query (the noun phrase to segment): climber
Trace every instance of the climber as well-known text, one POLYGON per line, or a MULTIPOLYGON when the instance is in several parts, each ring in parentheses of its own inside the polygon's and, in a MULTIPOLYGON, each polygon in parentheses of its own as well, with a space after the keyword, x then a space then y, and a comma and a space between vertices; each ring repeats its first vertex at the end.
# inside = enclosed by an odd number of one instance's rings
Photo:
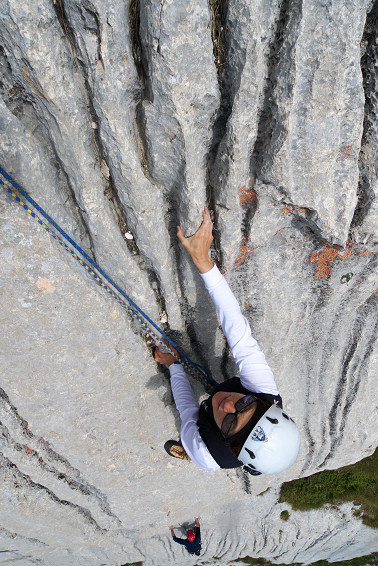
POLYGON ((200 555, 201 547, 200 521, 200 516, 195 519, 195 524, 194 529, 187 530, 186 535, 186 539, 176 537, 174 531, 173 525, 169 526, 173 539, 175 542, 184 546, 190 554, 194 555, 200 555))
POLYGON ((282 400, 278 392, 274 377, 256 341, 252 336, 250 327, 225 279, 208 256, 212 239, 212 223, 209 212, 205 207, 201 225, 193 236, 186 238, 180 226, 176 235, 198 269, 217 310, 221 325, 239 370, 240 377, 233 377, 218 385, 207 399, 199 406, 182 366, 171 353, 165 353, 155 347, 153 354, 155 361, 169 367, 173 395, 181 420, 180 442, 169 440, 164 447, 172 457, 191 460, 203 470, 214 471, 223 468, 235 468, 245 465, 244 469, 253 475, 277 473, 289 467, 297 458, 300 442, 299 432, 294 422, 282 409, 282 400))

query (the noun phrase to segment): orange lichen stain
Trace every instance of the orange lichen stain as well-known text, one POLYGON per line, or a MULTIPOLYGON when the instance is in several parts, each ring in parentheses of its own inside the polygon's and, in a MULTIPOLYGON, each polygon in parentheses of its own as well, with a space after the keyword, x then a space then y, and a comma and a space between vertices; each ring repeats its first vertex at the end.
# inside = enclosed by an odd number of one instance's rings
POLYGON ((40 292, 41 290, 43 294, 49 294, 53 293, 56 289, 46 278, 39 277, 36 283, 37 287, 40 292))
POLYGON ((376 255, 378 252, 374 252, 367 250, 369 249, 365 249, 361 251, 359 255, 362 256, 372 255, 376 255))
POLYGON ((283 215, 291 214, 306 214, 306 209, 301 207, 296 206, 289 203, 284 203, 284 209, 283 207, 281 211, 283 215))
POLYGON ((24 447, 27 454, 31 454, 34 453, 34 450, 33 450, 27 446, 25 445, 24 447))
POLYGON ((315 275, 315 279, 323 279, 327 278, 330 274, 332 269, 333 262, 337 259, 346 260, 350 258, 354 244, 350 242, 346 242, 346 248, 341 254, 340 250, 343 249, 339 246, 326 243, 319 252, 315 252, 311 255, 310 260, 311 263, 318 262, 317 271, 315 275))
POLYGON ((23 432, 26 433, 28 428, 28 423, 29 422, 25 421, 24 428, 23 432))
POLYGON ((243 238, 240 245, 238 255, 234 263, 234 266, 231 272, 235 272, 241 265, 243 265, 246 260, 253 252, 253 247, 249 245, 247 239, 243 238))
POLYGON ((252 189, 247 189, 245 185, 238 190, 238 194, 239 200, 240 205, 244 204, 248 204, 249 205, 256 209, 258 205, 258 199, 256 191, 252 189))
POLYGON ((43 446, 46 449, 50 449, 53 454, 57 455, 57 453, 53 450, 51 448, 49 442, 42 437, 41 436, 38 440, 43 446))
MULTIPOLYGON (((50 449, 53 454, 57 455, 57 453, 53 450, 51 450, 50 445, 47 440, 46 440, 42 437, 41 436, 38 440, 43 446, 46 449, 50 449)), ((50 433, 51 435, 51 432, 50 433)))
POLYGON ((354 246, 355 245, 351 242, 347 241, 346 244, 346 250, 344 250, 343 254, 340 255, 340 258, 343 260, 349 259, 351 257, 352 253, 352 249, 354 246))
POLYGON ((339 151, 340 153, 338 160, 345 160, 350 158, 352 154, 353 148, 351 145, 345 145, 341 147, 339 151))

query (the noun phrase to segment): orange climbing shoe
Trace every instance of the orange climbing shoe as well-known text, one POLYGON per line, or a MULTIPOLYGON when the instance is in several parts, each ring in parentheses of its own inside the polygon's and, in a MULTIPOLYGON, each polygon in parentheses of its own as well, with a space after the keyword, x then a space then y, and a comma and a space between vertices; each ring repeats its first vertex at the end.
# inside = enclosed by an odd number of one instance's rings
POLYGON ((164 448, 169 455, 175 458, 183 459, 184 460, 191 461, 191 460, 185 451, 185 450, 180 442, 172 440, 168 440, 164 445, 164 448))

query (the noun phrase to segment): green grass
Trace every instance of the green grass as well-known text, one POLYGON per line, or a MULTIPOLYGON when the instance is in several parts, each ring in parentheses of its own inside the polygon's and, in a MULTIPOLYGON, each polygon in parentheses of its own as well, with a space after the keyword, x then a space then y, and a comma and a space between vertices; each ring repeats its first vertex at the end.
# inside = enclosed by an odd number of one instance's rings
MULTIPOLYGON (((368 564, 376 565, 378 558, 378 551, 369 555, 345 561, 331 563, 325 560, 321 560, 316 562, 307 566, 364 566, 368 564)), ((233 561, 252 566, 289 566, 285 564, 274 564, 264 559, 257 559, 246 557, 233 561)), ((290 566, 297 566, 301 566, 301 563, 291 563, 290 566)))
POLYGON ((361 505, 361 509, 355 513, 360 515, 364 524, 371 527, 378 528, 378 499, 377 495, 378 463, 378 448, 374 454, 352 465, 335 470, 320 472, 311 476, 282 484, 279 503, 288 502, 294 510, 306 510, 319 508, 326 504, 339 504, 345 502, 352 502, 357 505, 361 505))

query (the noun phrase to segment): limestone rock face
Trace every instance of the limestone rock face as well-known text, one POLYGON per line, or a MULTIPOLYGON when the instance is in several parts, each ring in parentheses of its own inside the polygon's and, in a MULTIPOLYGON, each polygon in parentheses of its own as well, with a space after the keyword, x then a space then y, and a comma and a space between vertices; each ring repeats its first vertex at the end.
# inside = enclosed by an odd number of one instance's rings
MULTIPOLYGON (((92 566, 142 561, 145 566, 187 564, 188 554, 171 540, 167 525, 178 525, 201 514, 203 530, 203 562, 225 565, 246 554, 282 563, 348 559, 377 550, 376 534, 355 517, 353 504, 301 514, 277 502, 281 482, 352 463, 372 453, 377 444, 374 379, 377 372, 377 89, 376 4, 368 0, 227 0, 42 0, 36 2, 2 1, 0 12, 0 164, 119 286, 198 363, 206 367, 219 383, 236 372, 210 300, 176 237, 177 223, 189 234, 197 228, 204 204, 214 216, 214 257, 232 288, 273 371, 286 409, 300 427, 302 443, 298 462, 280 476, 245 477, 241 470, 203 472, 190 463, 171 460, 163 450, 164 441, 179 436, 179 421, 165 373, 152 361, 142 328, 4 190, 0 198, 1 309, 2 327, 0 410, 1 434, 0 537, 3 563, 92 566), (284 523, 279 514, 288 508, 289 520, 284 523)), ((199 399, 204 393, 202 385, 192 382, 199 399)))

